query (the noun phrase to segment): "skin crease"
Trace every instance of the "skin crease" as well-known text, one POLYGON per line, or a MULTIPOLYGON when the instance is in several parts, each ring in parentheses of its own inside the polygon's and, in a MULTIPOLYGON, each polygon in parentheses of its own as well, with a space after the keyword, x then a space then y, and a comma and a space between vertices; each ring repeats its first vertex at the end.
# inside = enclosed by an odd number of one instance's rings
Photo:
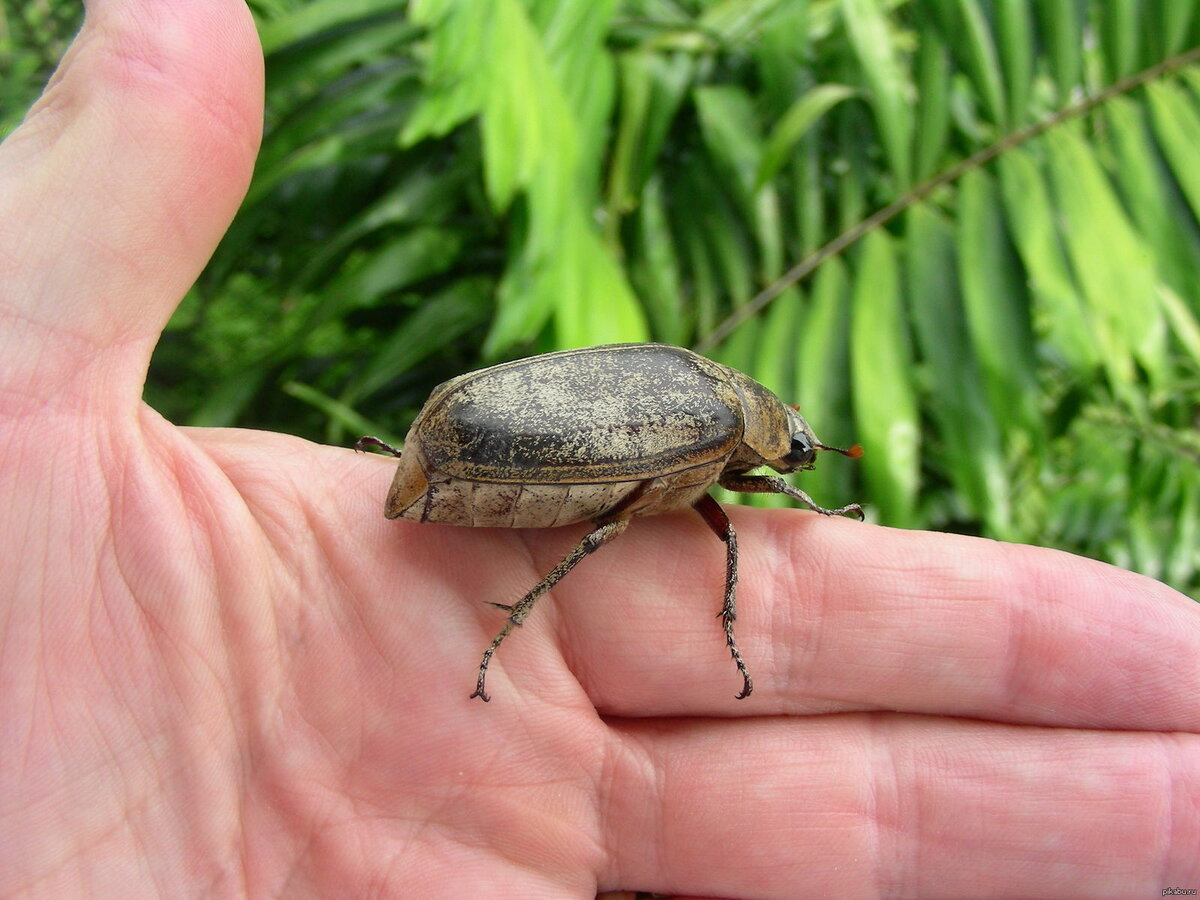
POLYGON ((468 700, 478 659, 503 615, 482 601, 512 602, 572 547, 583 527, 543 531, 467 529, 384 520, 380 511, 395 462, 271 433, 176 428, 140 402, 146 366, 159 332, 229 223, 250 178, 261 122, 262 60, 247 10, 233 0, 108 0, 89 4, 87 24, 44 97, 0 152, 0 653, 0 896, 342 896, 591 898, 600 890, 649 890, 717 897, 1136 897, 1200 883, 1200 606, 1155 581, 1058 552, 938 534, 899 531, 793 510, 730 510, 743 549, 738 634, 758 688, 745 702, 719 632, 723 548, 694 513, 645 519, 577 568, 498 654, 490 675, 491 705, 468 700))

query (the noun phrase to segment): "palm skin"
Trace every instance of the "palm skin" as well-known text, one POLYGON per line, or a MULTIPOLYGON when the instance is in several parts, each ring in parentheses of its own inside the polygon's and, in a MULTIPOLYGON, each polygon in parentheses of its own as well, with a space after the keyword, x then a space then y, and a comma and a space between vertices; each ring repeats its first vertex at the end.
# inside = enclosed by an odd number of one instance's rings
POLYGON ((1200 881, 1200 609, 1153 580, 1052 551, 876 527, 794 511, 731 511, 743 545, 738 634, 758 688, 743 702, 718 624, 724 550, 695 515, 644 520, 577 568, 504 646, 490 672, 491 705, 468 700, 477 660, 503 615, 486 604, 516 599, 577 541, 583 528, 541 532, 461 529, 384 521, 380 510, 392 463, 271 433, 175 428, 139 400, 148 359, 162 326, 227 226, 250 176, 261 114, 261 55, 241 3, 92 2, 87 25, 42 101, 0 151, 0 435, 0 547, 0 896, 218 896, 591 897, 599 889, 636 888, 737 897, 854 896, 1138 896, 1200 881))

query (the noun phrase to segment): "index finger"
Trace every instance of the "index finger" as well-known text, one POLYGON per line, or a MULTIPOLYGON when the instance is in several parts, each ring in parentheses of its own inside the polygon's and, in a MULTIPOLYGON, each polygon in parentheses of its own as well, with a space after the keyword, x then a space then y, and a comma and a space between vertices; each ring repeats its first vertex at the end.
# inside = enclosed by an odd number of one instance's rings
POLYGON ((719 620, 724 551, 699 522, 673 516, 635 523, 624 536, 558 589, 559 627, 574 672, 600 711, 616 715, 770 715, 884 709, 1047 725, 1200 731, 1200 605, 1152 579, 1067 553, 954 535, 896 530, 788 510, 734 509, 730 513, 742 539, 737 635, 757 688, 747 700, 733 700, 739 682, 727 655, 719 620))

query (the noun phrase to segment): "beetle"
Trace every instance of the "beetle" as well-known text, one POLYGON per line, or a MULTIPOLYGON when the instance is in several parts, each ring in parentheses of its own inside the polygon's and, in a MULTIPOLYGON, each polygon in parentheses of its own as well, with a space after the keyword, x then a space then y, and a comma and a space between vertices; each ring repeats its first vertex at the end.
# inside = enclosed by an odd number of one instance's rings
POLYGON ((633 518, 693 507, 726 546, 726 584, 721 613, 727 646, 744 683, 738 699, 750 696, 754 685, 734 638, 738 552, 735 528, 708 490, 715 483, 735 492, 787 494, 822 515, 864 514, 858 503, 827 510, 777 475, 747 474, 764 465, 782 473, 813 468, 817 450, 830 450, 856 459, 862 453, 858 444, 846 450, 821 444, 798 410, 743 373, 683 348, 655 343, 609 345, 555 352, 500 364, 452 378, 434 389, 412 424, 401 451, 374 437, 362 437, 355 449, 378 448, 400 458, 384 507, 385 518, 484 527, 552 527, 587 521, 595 526, 570 553, 515 604, 491 604, 509 612, 508 619, 482 656, 473 697, 489 702, 484 683, 490 660, 508 634, 523 623, 538 600, 587 556, 622 533, 633 518))

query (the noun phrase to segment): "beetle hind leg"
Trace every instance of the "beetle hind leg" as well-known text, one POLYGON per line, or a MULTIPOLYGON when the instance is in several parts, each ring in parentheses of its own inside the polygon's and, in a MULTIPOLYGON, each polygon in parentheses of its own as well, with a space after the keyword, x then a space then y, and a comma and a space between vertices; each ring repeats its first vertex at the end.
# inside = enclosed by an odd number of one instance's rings
POLYGON ((715 499, 705 494, 692 505, 713 531, 727 546, 725 595, 720 616, 723 623, 727 645, 737 668, 744 681, 743 688, 735 699, 744 699, 753 692, 753 682, 736 643, 733 627, 736 619, 736 589, 738 578, 738 555, 736 533, 729 518, 715 499))
POLYGON ((629 524, 629 518, 621 518, 600 525, 586 535, 574 549, 519 601, 511 606, 500 604, 490 604, 510 611, 506 622, 484 653, 479 667, 476 687, 469 699, 477 697, 488 703, 490 699, 485 690, 485 680, 488 666, 492 657, 501 643, 515 627, 521 626, 538 599, 566 576, 582 559, 622 533, 629 524))
POLYGON ((370 436, 364 436, 357 441, 354 448, 356 451, 363 452, 370 448, 376 448, 387 452, 396 457, 402 456, 402 451, 396 448, 376 437, 370 436))

